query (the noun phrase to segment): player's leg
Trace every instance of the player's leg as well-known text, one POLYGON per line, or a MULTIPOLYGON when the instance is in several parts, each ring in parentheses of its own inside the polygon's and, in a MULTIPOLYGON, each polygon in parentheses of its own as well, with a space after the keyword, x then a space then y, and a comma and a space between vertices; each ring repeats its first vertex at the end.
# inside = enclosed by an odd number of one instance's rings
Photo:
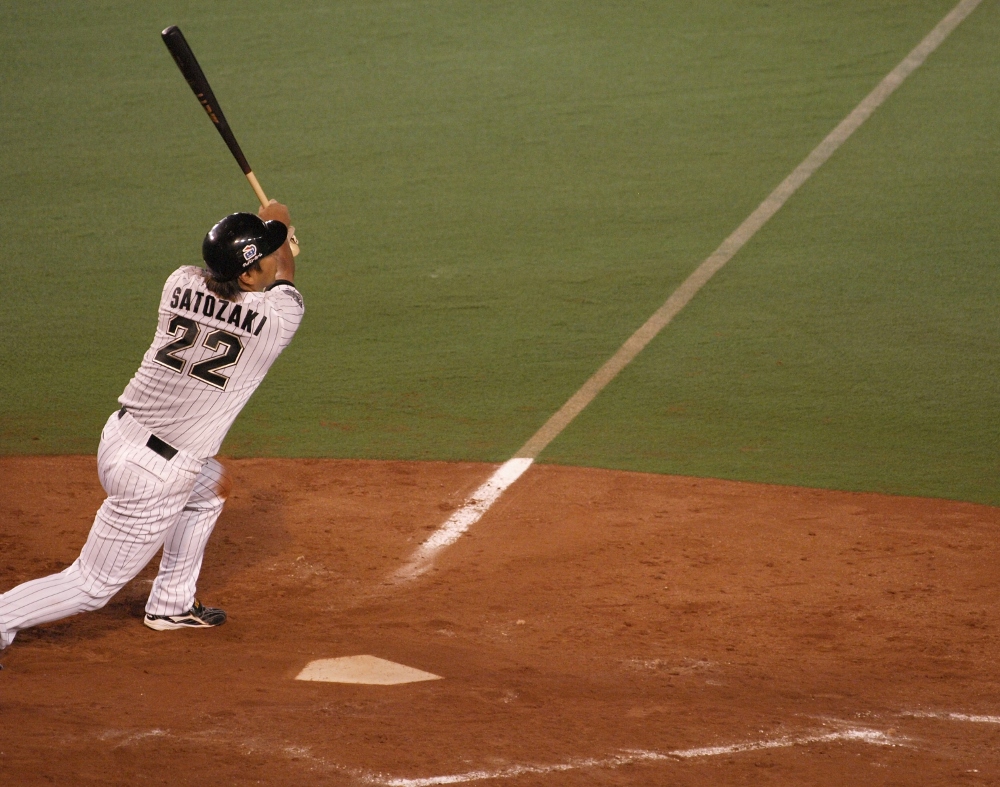
POLYGON ((179 518, 166 534, 159 571, 152 588, 146 607, 146 614, 156 616, 175 616, 187 613, 195 603, 195 592, 206 545, 231 489, 231 480, 223 465, 213 458, 205 464, 195 483, 187 502, 179 518))
MULTIPOLYGON (((79 558, 64 571, 21 584, 0 596, 0 625, 5 643, 9 645, 18 631, 75 614, 100 608, 109 597, 103 594, 93 595, 87 591, 79 558)), ((126 446, 111 418, 103 431, 98 454, 98 466, 102 484, 109 495, 120 475, 112 476, 126 446)), ((90 537, 101 525, 102 518, 99 510, 90 537)))
POLYGON ((70 567, 59 573, 26 582, 0 596, 0 647, 5 647, 11 643, 18 631, 85 611, 96 609, 103 605, 106 601, 95 599, 83 590, 83 578, 80 572, 78 562, 74 562, 70 567))
POLYGON ((63 572, 27 582, 0 596, 0 644, 9 645, 18 631, 75 614, 100 608, 149 562, 161 545, 167 531, 180 515, 196 478, 195 472, 181 471, 150 460, 141 452, 149 450, 123 439, 113 415, 103 433, 98 455, 99 476, 108 496, 101 506, 80 557, 63 572))

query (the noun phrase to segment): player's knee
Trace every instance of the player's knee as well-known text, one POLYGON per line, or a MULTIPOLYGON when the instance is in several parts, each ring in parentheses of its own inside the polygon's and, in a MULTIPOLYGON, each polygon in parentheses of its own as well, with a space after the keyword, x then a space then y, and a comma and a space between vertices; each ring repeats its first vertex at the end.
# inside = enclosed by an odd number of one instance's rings
POLYGON ((186 510, 220 510, 231 492, 233 485, 232 477, 224 466, 213 458, 206 465, 185 507, 186 510))
POLYGON ((227 468, 215 459, 210 459, 203 471, 203 496, 213 504, 220 505, 226 501, 232 491, 233 483, 232 477, 227 468))
POLYGON ((93 591, 86 591, 85 596, 81 603, 81 611, 85 612, 94 611, 103 608, 114 594, 114 591, 106 594, 100 591, 95 594, 93 591))
POLYGON ((83 591, 83 597, 80 602, 81 606, 81 611, 95 611, 104 607, 108 602, 123 586, 123 584, 109 584, 102 582, 87 582, 82 589, 83 591))
POLYGON ((112 597, 126 584, 127 580, 116 582, 110 582, 99 573, 90 571, 78 560, 66 572, 78 572, 78 582, 80 611, 94 611, 105 606, 112 597))
POLYGON ((225 502, 228 498, 232 491, 233 485, 233 480, 231 475, 227 469, 221 463, 215 462, 218 466, 218 477, 215 483, 215 493, 221 502, 225 502))

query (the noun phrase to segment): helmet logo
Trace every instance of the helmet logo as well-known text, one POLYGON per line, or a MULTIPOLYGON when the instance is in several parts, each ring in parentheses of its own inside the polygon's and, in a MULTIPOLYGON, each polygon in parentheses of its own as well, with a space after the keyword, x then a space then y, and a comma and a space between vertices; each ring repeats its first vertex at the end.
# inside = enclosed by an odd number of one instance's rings
POLYGON ((243 248, 242 253, 246 261, 249 262, 252 260, 257 253, 257 247, 253 244, 249 244, 243 248))

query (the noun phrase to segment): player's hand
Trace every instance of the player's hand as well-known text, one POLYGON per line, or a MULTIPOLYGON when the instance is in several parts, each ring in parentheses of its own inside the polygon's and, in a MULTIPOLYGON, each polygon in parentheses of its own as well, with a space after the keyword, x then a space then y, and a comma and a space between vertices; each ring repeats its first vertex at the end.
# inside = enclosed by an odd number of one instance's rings
POLYGON ((288 207, 271 198, 268 205, 259 207, 258 216, 265 221, 272 220, 277 220, 290 227, 291 223, 290 215, 288 207))

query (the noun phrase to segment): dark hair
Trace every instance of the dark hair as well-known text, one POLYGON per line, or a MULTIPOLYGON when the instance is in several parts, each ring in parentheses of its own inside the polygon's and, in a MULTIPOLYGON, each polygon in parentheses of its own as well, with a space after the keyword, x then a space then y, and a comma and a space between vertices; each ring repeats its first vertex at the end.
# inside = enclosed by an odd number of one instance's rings
MULTIPOLYGON (((216 296, 225 300, 236 301, 243 291, 240 286, 238 278, 226 281, 222 281, 214 277, 212 271, 208 269, 202 269, 200 272, 205 283, 206 288, 216 296)), ((261 270, 260 263, 256 261, 246 268, 244 272, 261 270)))

